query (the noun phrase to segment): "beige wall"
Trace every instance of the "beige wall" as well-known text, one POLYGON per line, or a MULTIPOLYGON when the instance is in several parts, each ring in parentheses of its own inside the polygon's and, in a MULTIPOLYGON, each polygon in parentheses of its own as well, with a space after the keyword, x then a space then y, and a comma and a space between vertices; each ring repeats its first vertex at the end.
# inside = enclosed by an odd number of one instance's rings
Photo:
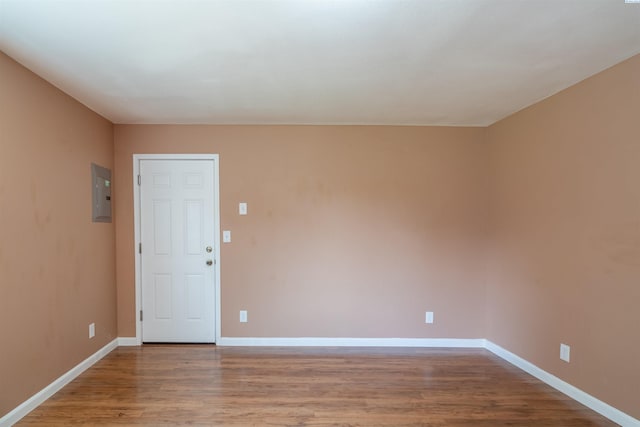
POLYGON ((0 338, 0 417, 117 336, 124 336, 135 336, 132 153, 220 153, 221 226, 233 231, 233 242, 222 246, 222 336, 285 337, 308 336, 345 337, 414 337, 487 338, 621 410, 640 419, 640 342, 638 338, 640 287, 640 87, 640 55, 487 128, 283 126, 155 126, 112 125, 0 53, 0 338), (90 162, 114 168, 116 226, 90 223, 90 162), (570 365, 557 359, 560 341, 572 346, 570 365), (249 216, 237 216, 237 202, 249 202, 249 216), (424 311, 435 311, 436 324, 424 325, 424 311), (96 321, 97 338, 87 339, 87 324, 96 321), (249 324, 238 323, 239 309, 249 310, 249 324))
POLYGON ((581 389, 640 419, 640 56, 637 56, 489 127, 492 225, 491 262, 488 271, 487 338, 581 389), (571 345, 571 364, 559 360, 559 346, 561 342, 571 345))
POLYGON ((486 219, 485 128, 461 128, 290 126, 161 126, 115 125, 118 313, 119 336, 135 336, 132 168, 132 153, 216 153, 220 155, 221 228, 232 230, 233 242, 221 246, 222 335, 232 337, 429 337, 482 338, 484 289, 483 228, 486 219), (431 326, 424 323, 425 310, 435 311, 436 322, 431 326), (237 210, 239 201, 248 202, 249 216, 239 216, 237 210), (237 312, 248 309, 249 323, 239 324, 237 312))
POLYGON ((114 267, 114 226, 110 224, 91 224, 91 161, 111 168, 113 163, 112 124, 102 118, 7 57, 0 52, 0 339, 0 417, 8 412, 116 337, 116 296, 114 267), (88 340, 88 324, 96 322, 96 338, 88 340))

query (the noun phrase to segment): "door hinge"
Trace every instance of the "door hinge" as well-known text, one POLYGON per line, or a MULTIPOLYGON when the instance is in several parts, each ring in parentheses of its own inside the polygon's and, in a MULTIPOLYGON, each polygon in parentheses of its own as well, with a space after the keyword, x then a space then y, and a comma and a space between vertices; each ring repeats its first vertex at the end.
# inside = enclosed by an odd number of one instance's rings
POLYGON ((137 179, 138 184, 140 187, 141 183, 141 176, 142 175, 138 174, 137 179))
POLYGON ((143 312, 141 309, 139 313, 140 317, 140 321, 143 321, 143 312))
POLYGON ((139 243, 139 249, 138 247, 139 250, 140 255, 142 252, 142 247, 141 243, 139 243))

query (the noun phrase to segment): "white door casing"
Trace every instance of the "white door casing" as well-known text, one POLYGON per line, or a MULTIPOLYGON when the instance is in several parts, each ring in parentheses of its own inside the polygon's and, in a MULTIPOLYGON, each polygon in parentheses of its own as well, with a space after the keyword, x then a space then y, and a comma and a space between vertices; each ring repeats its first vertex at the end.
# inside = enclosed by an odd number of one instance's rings
POLYGON ((134 155, 134 171, 139 175, 136 210, 136 236, 139 250, 136 261, 137 280, 136 305, 141 311, 136 330, 136 342, 215 342, 219 334, 219 246, 218 171, 216 155, 193 156, 185 155, 134 155))

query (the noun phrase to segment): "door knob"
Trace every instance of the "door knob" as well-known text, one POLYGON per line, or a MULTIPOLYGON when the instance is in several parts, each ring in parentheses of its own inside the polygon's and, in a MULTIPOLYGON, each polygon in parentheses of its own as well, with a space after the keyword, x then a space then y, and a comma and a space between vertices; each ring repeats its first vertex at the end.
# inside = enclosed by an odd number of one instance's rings
POLYGON ((213 263, 213 261, 211 260, 207 260, 206 263, 206 265, 211 266, 213 263))
POLYGON ((207 253, 211 253, 212 252, 212 248, 211 246, 207 246, 205 250, 206 250, 207 253))

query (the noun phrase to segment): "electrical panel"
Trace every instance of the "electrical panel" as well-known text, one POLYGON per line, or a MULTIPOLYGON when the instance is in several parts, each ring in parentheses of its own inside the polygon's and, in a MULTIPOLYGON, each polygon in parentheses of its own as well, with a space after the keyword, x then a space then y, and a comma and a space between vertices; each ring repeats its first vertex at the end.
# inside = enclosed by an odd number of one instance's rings
POLYGON ((111 171, 108 169, 92 163, 91 165, 92 177, 92 222, 112 222, 111 195, 111 171))

